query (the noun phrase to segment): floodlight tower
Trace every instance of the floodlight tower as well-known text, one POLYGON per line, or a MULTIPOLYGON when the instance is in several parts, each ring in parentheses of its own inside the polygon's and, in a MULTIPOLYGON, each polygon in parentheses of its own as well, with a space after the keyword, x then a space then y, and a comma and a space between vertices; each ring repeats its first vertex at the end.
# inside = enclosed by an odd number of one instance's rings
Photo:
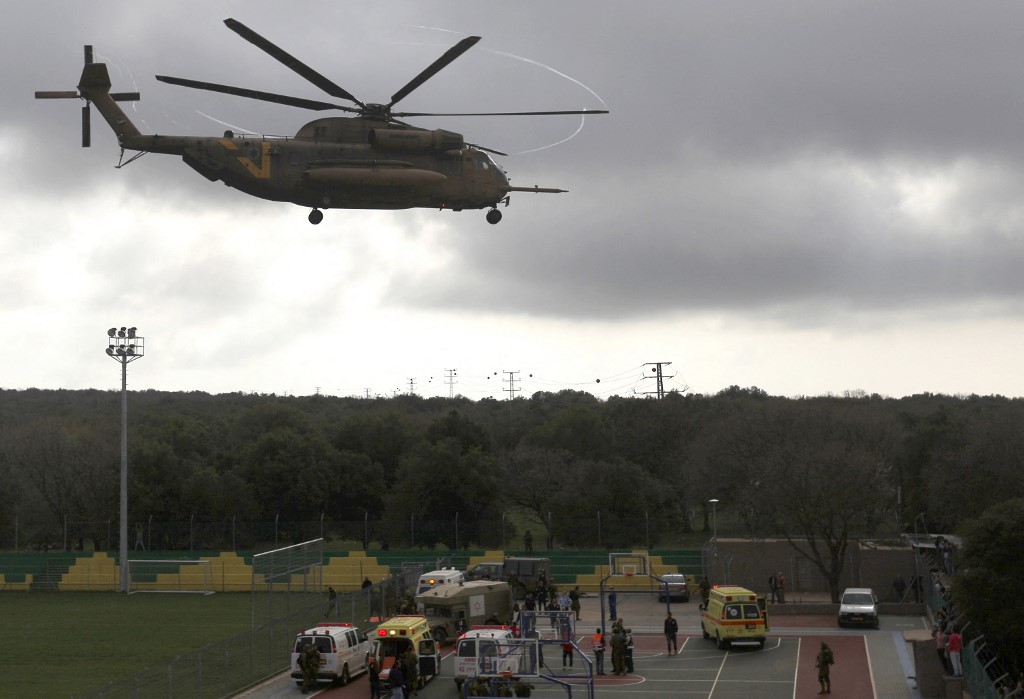
POLYGON ((122 384, 122 412, 120 449, 121 453, 120 488, 120 543, 119 554, 120 576, 120 591, 128 593, 128 497, 127 420, 127 364, 144 356, 144 338, 137 336, 137 327, 123 327, 108 329, 108 346, 106 350, 107 355, 121 364, 122 384))

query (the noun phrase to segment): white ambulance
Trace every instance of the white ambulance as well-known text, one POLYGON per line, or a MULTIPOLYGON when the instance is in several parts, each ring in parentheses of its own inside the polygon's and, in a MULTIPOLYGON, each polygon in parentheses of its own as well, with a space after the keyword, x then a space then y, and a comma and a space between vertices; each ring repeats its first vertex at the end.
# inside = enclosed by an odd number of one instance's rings
POLYGON ((464 573, 453 568, 444 568, 432 571, 425 573, 420 576, 415 594, 418 595, 437 586, 445 586, 458 585, 465 581, 464 573))
MULTIPOLYGON (((441 569, 427 572, 420 575, 415 593, 417 596, 436 587, 444 587, 457 586, 465 581, 464 573, 453 568, 443 568, 441 569)), ((422 613, 424 608, 421 602, 417 602, 416 606, 417 612, 422 613)))
POLYGON ((317 683, 334 683, 347 684, 350 678, 367 671, 367 660, 371 645, 366 633, 349 623, 331 623, 325 622, 297 634, 291 655, 291 676, 300 687, 303 679, 302 669, 299 665, 299 655, 306 644, 314 644, 320 653, 319 669, 317 675, 317 683))
POLYGON ((454 670, 454 681, 460 694, 465 680, 480 677, 488 678, 499 676, 514 677, 522 672, 530 671, 530 663, 527 657, 528 646, 514 638, 514 634, 510 627, 503 625, 478 625, 461 635, 456 643, 454 670))

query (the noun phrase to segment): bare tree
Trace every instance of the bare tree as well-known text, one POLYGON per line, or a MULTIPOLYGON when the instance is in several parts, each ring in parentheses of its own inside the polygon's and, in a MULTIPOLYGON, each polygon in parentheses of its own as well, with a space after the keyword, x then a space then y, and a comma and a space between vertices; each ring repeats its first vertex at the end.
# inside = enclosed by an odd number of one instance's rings
POLYGON ((743 492, 742 503, 755 519, 768 524, 819 570, 827 582, 834 602, 839 600, 839 583, 849 543, 858 536, 868 535, 876 529, 889 498, 888 474, 895 443, 889 422, 866 407, 830 401, 827 407, 820 401, 801 401, 785 404, 778 404, 754 414, 748 424, 749 430, 737 438, 737 453, 746 469, 746 488, 743 492))

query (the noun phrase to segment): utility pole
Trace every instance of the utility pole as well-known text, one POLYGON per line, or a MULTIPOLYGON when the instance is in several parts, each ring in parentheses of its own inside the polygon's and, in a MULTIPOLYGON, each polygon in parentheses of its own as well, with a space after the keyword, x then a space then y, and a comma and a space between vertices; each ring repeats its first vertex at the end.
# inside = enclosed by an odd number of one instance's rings
POLYGON ((520 381, 516 376, 521 370, 517 370, 515 371, 503 371, 503 373, 508 375, 508 380, 509 388, 503 389, 505 391, 509 393, 509 400, 512 401, 515 397, 515 393, 520 390, 514 385, 520 381))
POLYGON ((445 369, 445 383, 447 383, 449 387, 449 399, 454 398, 454 385, 458 382, 454 379, 457 375, 457 369, 445 369))
MULTIPOLYGON (((663 381, 664 377, 663 372, 663 366, 668 366, 672 364, 672 362, 655 362, 653 363, 645 363, 644 366, 652 366, 651 371, 656 373, 656 377, 644 376, 645 379, 656 378, 656 389, 653 393, 656 393, 658 399, 664 399, 664 388, 663 381)), ((647 394, 652 393, 648 391, 647 394)))

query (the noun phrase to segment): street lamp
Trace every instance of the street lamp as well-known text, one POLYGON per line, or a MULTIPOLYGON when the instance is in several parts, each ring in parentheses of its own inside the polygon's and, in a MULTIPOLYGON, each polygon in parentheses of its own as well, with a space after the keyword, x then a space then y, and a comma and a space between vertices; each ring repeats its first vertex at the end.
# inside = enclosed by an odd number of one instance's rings
POLYGON ((108 329, 108 346, 106 350, 107 355, 121 364, 122 384, 121 460, 120 481, 120 548, 119 552, 120 576, 120 592, 128 592, 128 520, 127 493, 128 489, 127 430, 127 364, 144 356, 144 338, 137 335, 137 327, 122 327, 108 329))
POLYGON ((719 501, 718 499, 710 499, 709 502, 712 506, 713 530, 713 539, 717 544, 717 525, 716 506, 719 501))

